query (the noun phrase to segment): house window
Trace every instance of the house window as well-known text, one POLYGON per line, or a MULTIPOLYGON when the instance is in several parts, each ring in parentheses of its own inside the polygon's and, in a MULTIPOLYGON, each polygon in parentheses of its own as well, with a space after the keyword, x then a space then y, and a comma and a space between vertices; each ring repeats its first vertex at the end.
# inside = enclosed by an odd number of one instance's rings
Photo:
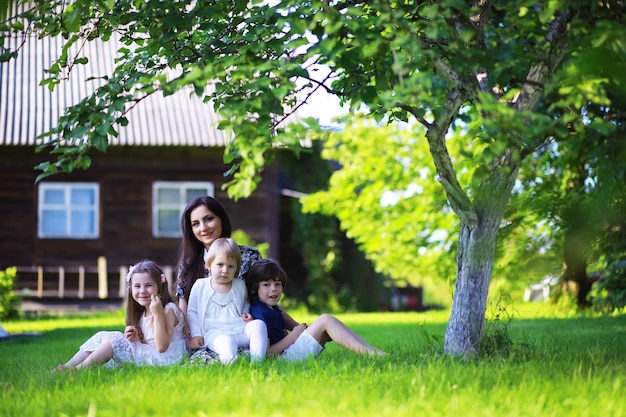
POLYGON ((154 182, 153 187, 153 235, 156 237, 180 237, 182 234, 180 223, 181 216, 186 205, 190 200, 198 196, 210 195, 214 196, 214 187, 212 182, 154 182))
POLYGON ((43 183, 39 185, 38 212, 38 237, 43 238, 62 238, 85 239, 94 239, 99 237, 99 185, 95 183, 43 183))

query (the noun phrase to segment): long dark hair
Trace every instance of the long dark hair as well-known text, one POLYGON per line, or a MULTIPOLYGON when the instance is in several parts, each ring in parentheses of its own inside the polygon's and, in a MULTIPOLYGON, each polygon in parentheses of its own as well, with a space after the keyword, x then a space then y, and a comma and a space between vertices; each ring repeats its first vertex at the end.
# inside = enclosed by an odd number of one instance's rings
POLYGON ((169 291, 168 284, 163 271, 154 261, 148 260, 144 260, 131 267, 127 276, 127 288, 126 325, 133 326, 139 326, 141 317, 145 314, 145 308, 135 301, 132 295, 132 287, 131 283, 133 275, 137 273, 147 273, 153 281, 159 288, 159 293, 161 302, 164 308, 168 303, 173 301, 169 291))
POLYGON ((195 237, 192 226, 190 216, 192 211, 201 205, 205 206, 218 217, 220 218, 222 226, 222 233, 220 237, 230 237, 232 232, 230 220, 225 209, 217 200, 210 196, 200 196, 191 200, 186 206, 181 217, 181 222, 182 238, 180 244, 178 258, 178 277, 179 283, 184 287, 184 298, 188 299, 192 287, 198 278, 205 276, 204 250, 204 244, 195 237))
POLYGON ((258 293, 260 282, 265 281, 280 281, 283 285, 283 289, 286 287, 287 275, 278 263, 270 259, 260 259, 251 266, 246 277, 246 284, 248 292, 248 299, 251 304, 259 300, 258 293))

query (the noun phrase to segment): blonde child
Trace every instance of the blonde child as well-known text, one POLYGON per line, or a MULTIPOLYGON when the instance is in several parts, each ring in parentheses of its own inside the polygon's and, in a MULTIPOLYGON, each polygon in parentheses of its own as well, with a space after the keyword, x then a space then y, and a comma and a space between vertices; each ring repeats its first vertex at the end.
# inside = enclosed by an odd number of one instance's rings
MULTIPOLYGON (((179 252, 178 275, 176 294, 179 306, 185 315, 187 314, 187 304, 191 289, 198 278, 209 277, 209 272, 206 268, 206 261, 209 247, 218 238, 231 236, 232 229, 230 219, 224 207, 214 198, 210 196, 198 196, 191 200, 185 208, 181 217, 182 235, 179 252)), ((242 261, 238 278, 244 279, 249 267, 261 257, 259 249, 248 246, 240 246, 242 261)))
POLYGON ((109 368, 116 367, 124 363, 131 363, 142 366, 165 366, 182 362, 187 352, 184 333, 185 321, 183 314, 171 298, 165 276, 161 268, 153 261, 145 260, 130 267, 126 279, 128 283, 126 321, 126 327, 124 333, 117 331, 100 331, 86 341, 68 362, 54 369, 59 370, 77 369, 102 364, 109 368))
POLYGON ((253 317, 264 321, 268 329, 270 344, 268 351, 268 356, 278 356, 284 359, 292 361, 305 360, 311 355, 317 357, 323 350, 326 343, 332 341, 347 349, 361 354, 378 355, 385 355, 385 352, 370 345, 360 336, 334 316, 327 314, 322 315, 308 326, 304 323, 299 324, 278 305, 286 283, 287 276, 283 269, 275 262, 269 259, 261 259, 250 268, 246 280, 251 306, 250 310, 253 317))
POLYGON ((236 279, 241 265, 241 253, 239 247, 232 238, 218 238, 211 245, 208 252, 207 264, 210 274, 208 278, 198 279, 190 292, 187 314, 191 338, 188 345, 192 350, 203 348, 216 352, 222 364, 228 364, 236 360, 238 348, 249 347, 251 360, 263 360, 266 354, 268 342, 266 326, 262 320, 254 320, 249 313, 246 285, 242 279, 236 279))

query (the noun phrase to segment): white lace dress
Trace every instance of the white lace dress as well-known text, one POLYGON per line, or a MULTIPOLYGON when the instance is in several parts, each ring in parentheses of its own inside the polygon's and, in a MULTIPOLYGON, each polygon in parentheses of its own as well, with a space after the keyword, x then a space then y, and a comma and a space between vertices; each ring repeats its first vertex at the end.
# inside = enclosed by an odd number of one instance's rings
POLYGON ((146 343, 130 341, 120 331, 100 331, 90 338, 79 348, 83 351, 93 351, 105 340, 109 340, 113 348, 113 356, 104 366, 108 368, 114 368, 124 363, 132 363, 142 366, 166 366, 182 362, 187 352, 186 343, 184 332, 185 320, 183 314, 175 303, 171 302, 165 306, 164 312, 174 310, 178 321, 173 333, 169 348, 163 353, 158 352, 155 345, 154 337, 153 316, 142 317, 140 325, 146 343))

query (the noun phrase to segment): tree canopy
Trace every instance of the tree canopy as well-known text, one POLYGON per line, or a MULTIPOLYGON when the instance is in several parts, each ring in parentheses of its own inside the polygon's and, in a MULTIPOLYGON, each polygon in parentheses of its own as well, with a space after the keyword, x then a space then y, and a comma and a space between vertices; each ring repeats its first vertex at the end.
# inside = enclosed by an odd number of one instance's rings
MULTIPOLYGON (((285 127, 284 120, 302 104, 313 91, 321 89, 337 96, 354 111, 364 109, 379 122, 416 122, 425 130, 408 141, 425 141, 447 202, 459 221, 456 282, 451 318, 446 332, 445 351, 459 356, 474 352, 481 338, 498 230, 524 160, 532 156, 560 161, 564 154, 562 146, 573 147, 590 136, 607 137, 616 125, 598 114, 604 109, 620 107, 619 97, 625 97, 625 71, 611 69, 624 64, 624 8, 621 0, 600 2, 554 0, 545 2, 484 0, 401 1, 375 0, 300 1, 293 0, 262 2, 234 0, 222 1, 127 0, 107 1, 77 0, 73 2, 41 0, 24 4, 23 12, 0 28, 1 36, 62 36, 67 40, 59 60, 49 67, 50 78, 43 83, 52 89, 72 67, 90 59, 81 53, 82 43, 119 37, 126 46, 119 50, 116 69, 95 92, 62 115, 58 127, 42 139, 42 147, 50 149, 59 159, 41 164, 42 176, 89 166, 89 150, 107 150, 109 136, 116 136, 116 126, 127 124, 126 112, 150 94, 169 94, 187 87, 220 110, 221 127, 235 133, 225 152, 225 162, 232 165, 229 192, 238 197, 253 191, 260 172, 276 147, 300 148, 301 139, 317 125, 285 127), (457 158, 449 147, 449 137, 463 132, 464 141, 457 158), (593 55, 596 49, 612 51, 611 57, 593 55), (603 64, 585 65, 592 56, 603 64), (329 67, 331 72, 318 71, 320 64, 329 67), (471 166, 471 177, 463 176, 467 166, 471 166)), ((5 60, 18 51, 3 50, 0 57, 5 60)))
MULTIPOLYGON (((304 209, 309 212, 318 212, 337 217, 348 236, 354 239, 373 262, 379 271, 395 279, 405 280, 414 285, 422 284, 425 278, 454 277, 454 254, 456 247, 455 232, 458 228, 458 220, 452 211, 440 186, 435 180, 436 172, 424 137, 424 129, 419 126, 394 127, 390 125, 378 126, 371 121, 365 120, 331 133, 324 144, 323 158, 337 163, 341 166, 333 174, 326 190, 312 194, 303 199, 304 209)), ((463 175, 467 178, 472 171, 470 166, 463 175)), ((452 146, 451 152, 459 151, 452 146)))

